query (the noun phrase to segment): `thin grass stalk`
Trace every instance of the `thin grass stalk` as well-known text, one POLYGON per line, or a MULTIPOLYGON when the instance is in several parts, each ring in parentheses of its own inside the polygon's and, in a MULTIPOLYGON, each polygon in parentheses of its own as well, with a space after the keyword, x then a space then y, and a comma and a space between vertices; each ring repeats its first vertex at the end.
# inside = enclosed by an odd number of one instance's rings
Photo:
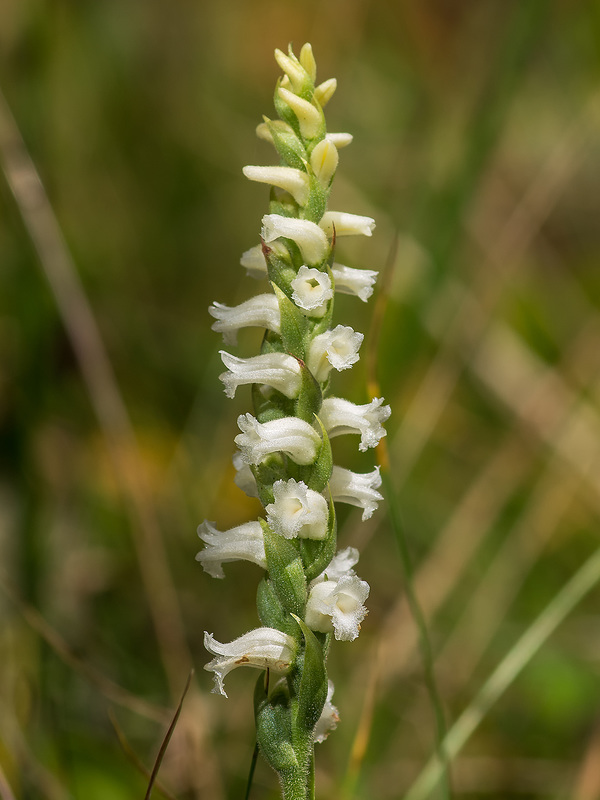
MULTIPOLYGON (((449 731, 444 743, 444 748, 448 758, 454 760, 489 711, 562 622, 575 607, 600 581, 600 547, 584 563, 526 631, 493 672, 469 706, 463 712, 449 731)), ((444 777, 444 764, 437 757, 433 757, 404 796, 404 800, 426 800, 444 777)))

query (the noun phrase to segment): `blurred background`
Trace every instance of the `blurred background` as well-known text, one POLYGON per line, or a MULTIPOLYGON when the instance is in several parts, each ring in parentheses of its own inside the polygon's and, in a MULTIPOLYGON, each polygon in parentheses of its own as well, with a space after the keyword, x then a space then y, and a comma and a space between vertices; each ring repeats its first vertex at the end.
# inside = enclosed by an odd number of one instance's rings
MULTIPOLYGON (((600 115, 600 6, 594 2, 491 0, 306 0, 302 3, 182 0, 3 0, 0 9, 0 144, 4 174, 0 179, 0 797, 60 800, 140 797, 192 664, 197 669, 159 776, 169 797, 219 799, 242 798, 253 748, 252 689, 257 673, 239 669, 228 678, 229 700, 210 694, 203 630, 226 642, 257 625, 254 597, 261 571, 249 564, 231 564, 225 581, 212 580, 195 561, 197 525, 206 517, 223 529, 256 516, 259 508, 233 485, 231 461, 236 415, 250 409, 249 390, 226 402, 218 379, 220 338, 210 330, 209 302, 236 304, 260 290, 239 265, 240 253, 256 243, 269 189, 242 179, 244 164, 276 163, 272 150, 253 133, 263 114, 273 115, 274 48, 312 41, 321 80, 337 76, 339 89, 327 109, 328 130, 352 132, 355 141, 341 156, 330 207, 376 218, 375 237, 339 247, 342 264, 386 271, 373 303, 341 296, 335 318, 366 333, 362 361, 349 373, 335 378, 335 393, 367 401, 367 361, 374 360, 381 391, 393 409, 388 436, 394 489, 415 567, 415 586, 429 624, 439 688, 449 725, 472 700, 485 679, 599 544, 600 490, 600 115), (45 186, 50 206, 40 201, 19 134, 45 186), (55 249, 54 213, 71 259, 55 249), (10 185, 31 201, 24 220, 10 185)), ((340 544, 361 548, 359 574, 371 584, 370 613, 355 644, 336 643, 328 660, 342 722, 317 754, 318 797, 399 799, 432 753, 436 729, 414 628, 404 600, 401 563, 384 507, 365 524, 356 509, 340 508, 340 544)), ((454 796, 467 798, 600 798, 600 592, 594 588, 523 669, 452 765, 454 796)), ((336 461, 363 473, 373 468, 374 454, 359 454, 354 441, 335 441, 336 461)), ((275 775, 259 763, 252 798, 277 798, 275 775)), ((256 330, 240 337, 239 354, 255 354, 260 338, 256 330)))

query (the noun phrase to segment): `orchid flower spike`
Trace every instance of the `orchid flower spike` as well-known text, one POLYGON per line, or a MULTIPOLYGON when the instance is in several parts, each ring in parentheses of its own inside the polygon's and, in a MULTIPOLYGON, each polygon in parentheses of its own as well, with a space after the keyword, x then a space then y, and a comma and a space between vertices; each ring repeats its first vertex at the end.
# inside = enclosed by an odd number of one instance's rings
POLYGON ((237 451, 233 457, 236 485, 263 508, 259 518, 220 531, 214 522, 204 521, 197 530, 204 547, 196 557, 206 572, 216 578, 224 578, 223 565, 235 561, 249 561, 263 570, 256 596, 260 626, 226 644, 217 641, 212 634, 205 633, 205 647, 213 657, 204 668, 214 674, 214 691, 224 695, 224 677, 237 666, 251 666, 267 672, 256 684, 254 703, 257 741, 260 752, 278 773, 285 798, 307 798, 314 770, 314 742, 322 742, 339 721, 338 709, 332 704, 333 684, 328 680, 326 662, 330 639, 354 641, 367 614, 368 584, 355 574, 359 553, 353 546, 337 550, 336 503, 346 503, 361 508, 363 521, 371 517, 382 499, 379 469, 359 474, 333 464, 331 440, 344 434, 358 434, 360 452, 379 445, 391 410, 379 396, 361 406, 328 392, 335 371, 349 370, 358 360, 364 334, 334 320, 336 294, 348 294, 366 302, 373 293, 378 272, 337 263, 333 255, 338 237, 372 236, 376 222, 369 216, 327 209, 330 190, 340 164, 340 151, 353 140, 349 133, 327 133, 323 109, 334 95, 338 83, 333 77, 317 83, 317 66, 311 46, 305 43, 297 57, 291 48, 274 51, 281 73, 273 96, 277 120, 264 116, 255 133, 275 149, 279 164, 244 166, 245 178, 271 187, 268 212, 262 215, 260 240, 242 254, 240 263, 250 277, 265 281, 263 292, 233 307, 216 301, 209 307, 213 330, 222 335, 226 345, 236 345, 239 332, 251 327, 264 330, 259 353, 242 357, 220 350, 225 371, 219 376, 228 397, 233 398, 239 387, 249 386, 254 411, 238 415, 237 451))

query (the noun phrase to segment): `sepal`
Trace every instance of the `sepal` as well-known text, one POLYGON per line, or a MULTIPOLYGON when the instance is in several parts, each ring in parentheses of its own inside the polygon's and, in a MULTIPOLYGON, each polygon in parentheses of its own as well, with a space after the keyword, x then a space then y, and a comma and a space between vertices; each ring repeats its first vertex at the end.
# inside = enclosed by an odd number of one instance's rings
POLYGON ((312 738, 315 727, 320 717, 327 698, 328 684, 323 648, 315 635, 301 619, 294 615, 295 619, 303 633, 305 644, 301 676, 297 693, 297 710, 294 727, 303 734, 312 738))
POLYGON ((317 451, 315 459, 312 464, 299 468, 299 479, 304 481, 309 488, 321 493, 329 481, 333 467, 332 452, 329 438, 325 429, 319 418, 315 415, 321 431, 322 438, 321 443, 317 451))
POLYGON ((279 304, 280 318, 280 334, 283 342, 284 350, 299 359, 305 359, 305 340, 307 329, 307 319, 297 307, 282 290, 277 284, 273 282, 272 286, 279 304))
POLYGON ((270 527, 264 520, 260 520, 263 532, 268 573, 274 589, 283 606, 289 611, 298 614, 303 612, 307 596, 307 584, 301 559, 297 550, 293 543, 273 532, 270 527))
POLYGON ((290 635, 297 636, 297 628, 291 616, 285 609, 274 588, 272 581, 267 578, 263 578, 260 582, 257 589, 257 610, 261 623, 266 626, 278 629, 290 635))
POLYGON ((306 170, 307 154, 301 140, 290 126, 280 120, 272 121, 265 117, 264 119, 273 144, 281 158, 288 165, 300 169, 306 170))
POLYGON ((302 558, 304 564, 306 577, 309 583, 321 574, 331 562, 335 555, 337 546, 337 524, 334 504, 330 495, 329 504, 328 533, 323 540, 319 541, 305 539, 300 542, 300 546, 302 558))
POLYGON ((264 758, 274 770, 280 774, 298 770, 299 765, 292 741, 292 723, 288 696, 284 684, 278 684, 275 690, 270 697, 265 686, 265 673, 257 681, 254 694, 254 708, 258 746, 264 758))

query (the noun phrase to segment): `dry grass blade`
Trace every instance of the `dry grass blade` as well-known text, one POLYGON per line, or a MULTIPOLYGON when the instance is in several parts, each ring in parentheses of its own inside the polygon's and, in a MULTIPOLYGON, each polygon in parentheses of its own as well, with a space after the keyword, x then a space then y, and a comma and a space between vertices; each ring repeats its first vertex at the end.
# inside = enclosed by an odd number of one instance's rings
POLYGON ((4 97, 0 92, 0 154, 5 175, 50 286, 72 345, 95 412, 109 448, 119 483, 124 489, 138 558, 167 676, 174 696, 181 670, 191 663, 176 595, 168 570, 165 550, 144 475, 144 468, 131 423, 91 308, 39 176, 4 97))
POLYGON ((37 610, 23 603, 9 587, 5 581, 0 576, 0 588, 18 608, 20 612, 30 626, 34 630, 42 637, 58 656, 61 660, 99 689, 104 696, 113 702, 141 716, 163 724, 167 718, 167 711, 145 701, 130 693, 75 655, 73 653, 66 642, 55 629, 51 627, 37 610))
MULTIPOLYGON (((112 709, 109 709, 108 714, 120 744, 125 754, 134 765, 139 772, 147 778, 150 778, 150 771, 143 764, 129 743, 112 709)), ((169 800, 175 800, 174 796, 156 779, 155 784, 158 791, 169 800)))
POLYGON ((192 669, 189 674, 177 708, 160 748, 151 774, 146 794, 144 800, 150 800, 152 789, 157 777, 160 767, 181 712, 184 700, 190 685, 194 670, 192 669))
POLYGON ((1 765, 0 766, 0 796, 1 800, 16 800, 16 797, 13 792, 7 780, 1 765))
MULTIPOLYGON (((93 407, 111 455, 118 484, 122 489, 147 600, 172 698, 177 698, 182 672, 188 670, 191 662, 177 596, 170 572, 163 540, 134 431, 91 308, 40 178, 27 150, 19 129, 3 96, 0 91, 0 157, 6 179, 38 255, 72 345, 93 407)), ((210 738, 204 729, 203 714, 196 719, 204 745, 202 769, 204 780, 213 798, 223 797, 223 792, 210 747, 210 738)), ((200 754, 189 752, 190 763, 200 758, 200 754)), ((196 773, 201 767, 195 762, 189 772, 196 773)))
MULTIPOLYGON (((538 651, 580 601, 600 582, 600 549, 594 552, 551 601, 498 665, 469 706, 463 712, 451 728, 446 738, 445 747, 449 757, 454 760, 488 712, 538 651)), ((444 765, 436 758, 432 758, 406 794, 404 800, 423 800, 429 796, 444 774, 444 765)))

